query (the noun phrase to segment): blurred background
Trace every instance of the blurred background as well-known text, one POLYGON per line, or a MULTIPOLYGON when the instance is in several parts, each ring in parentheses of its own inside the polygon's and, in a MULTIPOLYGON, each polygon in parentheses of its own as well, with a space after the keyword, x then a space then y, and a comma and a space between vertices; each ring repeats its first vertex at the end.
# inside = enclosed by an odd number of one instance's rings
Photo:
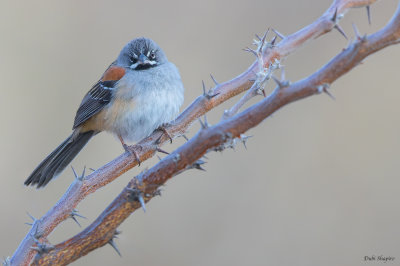
MULTIPOLYGON (((399 161, 400 149, 399 70, 400 46, 388 48, 370 57, 361 65, 332 85, 335 102, 325 95, 315 96, 286 106, 247 134, 255 136, 247 143, 248 150, 239 145, 236 150, 208 154, 207 172, 193 170, 183 173, 167 183, 161 198, 156 198, 148 204, 146 214, 140 209, 120 226, 122 233, 117 241, 122 258, 108 245, 78 260, 76 265, 365 265, 364 256, 395 256, 394 266, 400 263, 399 161)), ((253 56, 240 50, 252 43, 255 33, 262 34, 270 26, 287 35, 296 31, 318 18, 330 6, 331 0, 275 1, 212 1, 0 1, 0 68, 1 88, 0 107, 1 139, 0 168, 2 173, 0 191, 0 257, 11 256, 29 229, 25 222, 31 222, 26 212, 40 218, 63 194, 73 179, 70 168, 44 189, 38 190, 22 186, 23 182, 42 159, 70 134, 76 110, 83 96, 97 80, 127 42, 135 37, 146 36, 155 40, 180 70, 186 90, 184 107, 188 106, 201 92, 201 80, 211 87, 210 72, 220 82, 228 80, 243 72, 254 60, 253 56)), ((333 31, 292 55, 284 62, 287 77, 293 82, 313 73, 349 43, 338 32, 333 31)), ((79 212, 89 219, 80 221, 83 227, 89 225, 121 190, 134 175, 157 162, 156 158, 144 163, 84 200, 78 207, 79 212)), ((124 152, 118 140, 107 134, 101 134, 90 142, 72 164, 80 172, 84 166, 97 168, 124 152)), ((353 38, 352 21, 357 25, 361 33, 371 33, 381 28, 393 14, 398 1, 386 0, 371 6, 372 26, 368 25, 365 8, 351 10, 340 23, 347 34, 353 38)), ((54 245, 83 230, 71 220, 66 220, 48 237, 54 245)), ((219 121, 224 109, 229 108, 239 98, 235 98, 207 115, 211 123, 219 121)), ((162 148, 171 151, 185 141, 180 138, 162 148)), ((188 136, 193 136, 198 130, 198 124, 189 129, 188 136)))

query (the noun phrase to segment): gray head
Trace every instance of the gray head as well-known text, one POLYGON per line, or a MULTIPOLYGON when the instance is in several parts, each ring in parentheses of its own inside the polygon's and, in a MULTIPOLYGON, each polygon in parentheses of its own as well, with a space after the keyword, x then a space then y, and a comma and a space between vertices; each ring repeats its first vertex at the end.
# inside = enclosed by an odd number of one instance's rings
POLYGON ((136 38, 131 41, 123 48, 118 57, 117 60, 118 65, 130 68, 134 70, 143 70, 155 67, 164 63, 168 61, 164 53, 161 49, 155 42, 150 39, 141 37, 143 38, 136 38))

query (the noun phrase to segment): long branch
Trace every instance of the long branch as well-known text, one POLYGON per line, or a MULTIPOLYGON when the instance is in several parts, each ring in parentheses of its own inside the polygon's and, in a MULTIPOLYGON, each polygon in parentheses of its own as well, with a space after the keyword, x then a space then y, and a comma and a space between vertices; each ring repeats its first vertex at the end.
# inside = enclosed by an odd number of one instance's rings
POLYGON ((55 246, 55 248, 42 256, 36 262, 41 265, 62 264, 69 263, 112 240, 117 228, 132 212, 141 207, 138 197, 142 194, 146 202, 156 195, 157 189, 170 178, 190 168, 200 158, 210 150, 221 147, 260 123, 266 118, 284 105, 300 99, 320 93, 321 87, 332 83, 357 65, 368 56, 390 45, 400 43, 400 5, 390 23, 381 30, 367 37, 359 37, 356 41, 336 56, 326 65, 310 76, 287 87, 278 87, 265 99, 235 116, 212 127, 203 129, 193 138, 188 142, 166 157, 148 171, 131 180, 127 186, 95 221, 84 230, 72 238, 55 246))
MULTIPOLYGON (((80 201, 89 194, 94 192, 99 188, 109 183, 133 167, 137 165, 137 163, 132 155, 125 153, 115 159, 81 180, 77 179, 72 183, 66 192, 53 208, 52 208, 40 219, 36 221, 13 255, 10 261, 12 265, 28 265, 37 253, 37 250, 30 248, 36 245, 35 238, 44 239, 51 233, 58 224, 69 217, 80 201)), ((323 34, 328 32, 338 25, 337 22, 341 17, 349 8, 367 6, 377 1, 375 0, 335 0, 326 12, 318 19, 313 23, 295 33, 284 38, 277 46, 266 49, 263 55, 264 61, 266 65, 272 62, 276 59, 280 60, 297 50, 309 41, 315 39, 323 34)), ((210 92, 198 97, 170 126, 166 128, 170 135, 174 137, 184 133, 191 124, 199 117, 220 104, 246 90, 250 88, 253 83, 254 76, 259 70, 259 65, 255 62, 243 73, 230 81, 216 85, 210 92), (215 97, 209 97, 215 95, 215 97)), ((153 156, 156 150, 157 145, 161 145, 168 140, 166 136, 162 136, 162 132, 156 132, 139 143, 143 148, 138 154, 142 162, 143 161, 153 156)))

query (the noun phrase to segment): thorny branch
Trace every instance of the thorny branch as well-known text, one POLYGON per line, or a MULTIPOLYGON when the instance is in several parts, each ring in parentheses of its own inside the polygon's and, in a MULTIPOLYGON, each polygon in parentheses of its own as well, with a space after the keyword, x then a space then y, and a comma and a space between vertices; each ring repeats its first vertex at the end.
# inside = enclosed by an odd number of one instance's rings
MULTIPOLYGON (((71 216, 78 203, 89 194, 110 182, 137 164, 133 157, 127 153, 123 154, 109 163, 87 176, 83 175, 75 180, 64 195, 53 208, 39 220, 35 220, 31 229, 10 260, 6 260, 13 265, 27 265, 32 262, 39 264, 68 264, 94 249, 109 243, 116 247, 113 239, 117 233, 116 228, 134 210, 141 207, 155 195, 159 186, 173 176, 189 168, 201 168, 201 156, 211 149, 221 149, 245 132, 258 124, 273 112, 286 104, 311 95, 327 91, 328 85, 357 65, 367 56, 389 45, 400 42, 400 13, 399 8, 394 17, 385 28, 367 37, 359 37, 346 49, 313 75, 291 85, 278 81, 278 87, 266 98, 257 104, 234 116, 228 117, 215 126, 201 130, 194 138, 169 155, 152 168, 130 182, 124 190, 98 218, 95 222, 73 238, 55 246, 46 243, 46 238, 59 223, 71 216)), ((261 55, 249 69, 231 81, 219 84, 209 91, 198 97, 167 129, 172 138, 181 135, 199 117, 228 99, 250 88, 253 84, 260 83, 260 77, 253 74, 267 71, 276 62, 283 59, 306 43, 335 28, 341 31, 337 22, 349 8, 368 6, 374 3, 374 0, 336 0, 326 12, 315 22, 293 34, 286 37, 275 31, 283 40, 275 45, 262 47, 261 55), (261 57, 263 64, 259 66, 261 57)), ((138 153, 141 161, 145 160, 153 156, 158 146, 169 140, 162 132, 156 132, 139 143, 144 148, 138 153)), ((241 105, 231 114, 233 115, 240 109, 241 105)))
POLYGON ((326 65, 318 71, 307 78, 285 87, 278 86, 268 97, 257 104, 250 107, 241 113, 212 127, 202 129, 195 137, 162 160, 151 169, 132 179, 122 192, 92 224, 76 236, 64 242, 57 245, 50 251, 39 258, 38 264, 45 265, 67 261, 73 261, 94 249, 108 243, 109 239, 103 237, 108 234, 112 236, 112 232, 135 210, 144 206, 139 202, 147 202, 158 193, 158 188, 170 178, 190 168, 194 164, 198 164, 198 160, 206 153, 212 150, 219 149, 251 128, 257 125, 282 106, 305 97, 321 93, 321 86, 326 88, 326 84, 330 84, 356 66, 367 56, 389 45, 400 42, 400 7, 391 23, 379 32, 364 38, 358 38, 343 51, 335 57, 326 65))

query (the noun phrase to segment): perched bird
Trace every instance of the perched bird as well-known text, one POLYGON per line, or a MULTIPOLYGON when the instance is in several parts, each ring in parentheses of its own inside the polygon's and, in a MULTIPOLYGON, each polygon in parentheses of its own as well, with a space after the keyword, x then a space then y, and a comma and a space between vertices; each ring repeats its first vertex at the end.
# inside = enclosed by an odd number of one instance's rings
MULTIPOLYGON (((77 111, 73 127, 73 133, 42 161, 23 184, 44 187, 50 180, 59 175, 81 150, 90 139, 101 131, 107 131, 117 135, 125 150, 129 150, 124 141, 137 141, 149 135, 156 129, 160 129, 167 133, 163 127, 163 125, 174 119, 178 113, 184 99, 184 89, 179 72, 175 65, 167 60, 166 56, 159 46, 153 41, 147 38, 138 38, 131 41, 123 48, 118 57, 108 68, 100 79, 84 97, 77 111)), ((135 151, 131 150, 136 157, 140 161, 135 151)))

